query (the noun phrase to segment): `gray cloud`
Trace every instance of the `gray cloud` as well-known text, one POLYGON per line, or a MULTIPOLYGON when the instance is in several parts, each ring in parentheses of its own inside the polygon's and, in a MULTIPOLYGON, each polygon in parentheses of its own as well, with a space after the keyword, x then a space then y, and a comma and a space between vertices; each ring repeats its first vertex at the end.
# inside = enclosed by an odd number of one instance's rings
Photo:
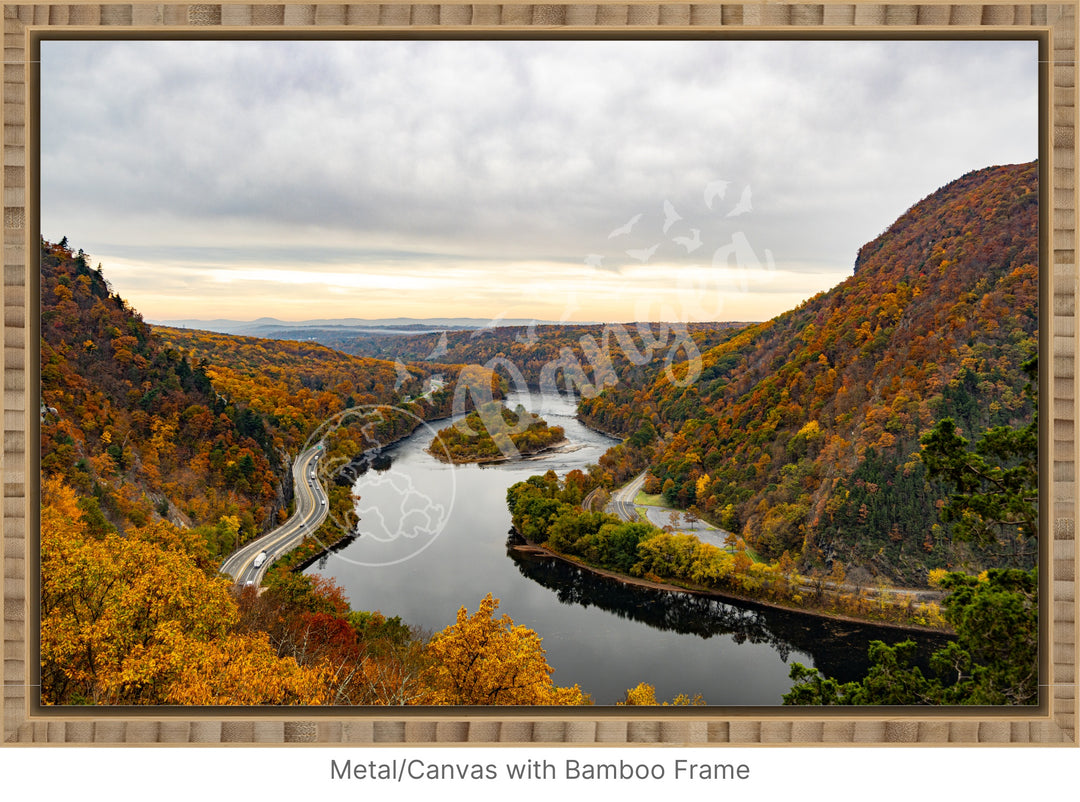
POLYGON ((184 258, 183 248, 233 249, 271 260, 303 256, 309 262, 467 258, 510 261, 541 258, 579 264, 591 252, 609 259, 660 242, 655 258, 692 265, 740 232, 781 261, 849 270, 857 250, 921 197, 971 169, 1036 157, 1036 44, 1026 42, 116 42, 44 42, 42 48, 42 224, 45 237, 65 235, 91 253, 184 258), (684 215, 669 236, 700 228, 705 248, 689 255, 661 232, 665 199, 684 215), (706 182, 730 179, 729 195, 709 211, 701 196, 706 182), (746 185, 753 188, 753 212, 735 219, 724 216, 746 185), (608 242, 609 231, 640 212, 641 224, 624 240, 608 242))

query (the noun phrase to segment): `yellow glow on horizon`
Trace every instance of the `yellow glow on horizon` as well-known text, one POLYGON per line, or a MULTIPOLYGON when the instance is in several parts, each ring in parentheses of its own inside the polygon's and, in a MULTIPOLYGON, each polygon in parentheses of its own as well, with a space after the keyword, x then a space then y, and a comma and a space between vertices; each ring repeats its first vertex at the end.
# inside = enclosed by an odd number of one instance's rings
POLYGON ((605 270, 587 265, 535 261, 496 266, 487 263, 469 264, 411 263, 403 265, 276 265, 271 267, 203 264, 166 264, 102 257, 103 271, 117 292, 148 320, 228 318, 241 321, 270 316, 285 321, 344 318, 432 318, 529 319, 581 322, 657 320, 678 321, 749 321, 770 319, 847 277, 824 266, 805 266, 798 270, 782 266, 749 270, 730 266, 644 264, 605 270))

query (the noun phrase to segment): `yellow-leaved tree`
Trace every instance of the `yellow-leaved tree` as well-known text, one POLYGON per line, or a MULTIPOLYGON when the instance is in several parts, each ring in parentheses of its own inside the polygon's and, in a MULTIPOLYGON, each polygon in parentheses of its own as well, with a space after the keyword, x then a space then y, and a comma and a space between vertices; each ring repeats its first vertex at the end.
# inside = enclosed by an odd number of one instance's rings
POLYGON ((198 567, 185 534, 165 522, 129 530, 124 537, 109 532, 98 538, 89 532, 73 490, 54 477, 42 482, 41 533, 41 691, 44 704, 320 704, 327 692, 321 667, 300 667, 295 660, 279 658, 264 633, 244 634, 236 633, 237 607, 226 579, 212 577, 198 567))
POLYGON ((697 694, 692 698, 685 694, 678 694, 670 703, 666 701, 662 702, 658 701, 655 694, 655 687, 643 681, 635 687, 627 690, 625 698, 621 701, 616 702, 616 706, 702 706, 706 704, 702 694, 697 694))
POLYGON ((551 677, 553 669, 547 662, 540 638, 534 630, 515 624, 507 614, 496 620, 493 616, 500 602, 489 593, 481 602, 478 612, 470 616, 464 606, 458 611, 456 623, 433 636, 427 647, 427 655, 431 662, 421 678, 427 689, 418 700, 419 704, 448 705, 582 705, 590 701, 577 685, 567 688, 554 686, 551 677))

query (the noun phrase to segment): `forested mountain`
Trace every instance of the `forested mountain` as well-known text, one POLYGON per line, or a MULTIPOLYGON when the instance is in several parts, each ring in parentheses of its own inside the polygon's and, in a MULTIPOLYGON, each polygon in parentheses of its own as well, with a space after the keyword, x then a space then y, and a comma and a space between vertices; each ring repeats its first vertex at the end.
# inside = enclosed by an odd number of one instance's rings
MULTIPOLYGON (((290 458, 325 418, 352 405, 400 404, 412 413, 385 417, 391 435, 407 433, 418 418, 448 415, 454 393, 428 383, 428 369, 348 356, 320 346, 191 332, 155 332, 109 286, 101 270, 62 243, 41 242, 41 701, 45 704, 580 704, 588 700, 577 687, 555 687, 536 632, 492 616, 498 602, 488 596, 471 618, 461 609, 457 623, 429 640, 397 619, 351 609, 334 583, 288 572, 259 595, 218 574, 221 554, 273 522, 273 511, 284 513, 282 493, 290 458)), ((491 381, 482 371, 469 371, 463 381, 491 381)), ((463 371, 450 367, 445 378, 456 381, 463 371)), ((342 447, 354 432, 341 429, 342 447)))
MULTIPOLYGON (((931 569, 1030 568, 1032 557, 1003 543, 961 543, 941 514, 950 512, 950 488, 929 478, 933 452, 923 448, 925 434, 956 430, 973 442, 993 426, 1023 427, 1035 414, 1022 365, 1038 353, 1038 164, 974 171, 930 195, 859 252, 851 278, 773 320, 758 324, 550 326, 365 338, 354 348, 378 353, 351 356, 321 345, 150 327, 112 289, 82 251, 41 242, 42 699, 54 703, 581 703, 580 690, 554 688, 535 633, 493 617, 494 598, 428 642, 395 619, 349 610, 340 589, 285 571, 264 593, 234 592, 217 571, 221 555, 287 515, 289 461, 321 424, 349 407, 386 404, 403 408, 374 426, 353 422, 326 439, 326 454, 350 458, 365 451, 370 428, 383 444, 486 394, 457 393, 457 384, 493 386, 490 373, 463 365, 488 365, 505 379, 576 390, 585 423, 626 437, 593 466, 560 479, 551 472, 511 488, 508 499, 520 532, 546 516, 552 548, 589 561, 594 550, 617 571, 703 583, 708 571, 742 593, 793 603, 828 573, 839 590, 866 585, 853 566, 893 582, 924 585, 931 569), (577 508, 588 490, 612 487, 648 468, 645 489, 737 533, 726 549, 577 508), (498 668, 483 687, 455 696, 479 658, 498 668), (531 695, 503 699, 494 693, 524 668, 531 695), (493 652, 479 655, 461 647, 482 629, 493 652), (693 551, 686 577, 666 570, 693 551), (547 520, 562 507, 574 512, 563 521, 547 520), (746 542, 767 561, 752 565, 746 542)), ((347 488, 331 488, 331 505, 351 503, 347 488)), ((999 430, 996 451, 1022 459, 999 430)), ((1034 444, 1033 423, 1020 439, 1034 444)))
POLYGON ((969 439, 989 427, 1030 420, 1033 410, 1021 364, 1037 352, 1038 302, 1038 165, 1032 163, 990 168, 967 174, 909 209, 887 231, 860 249, 851 278, 771 321, 745 329, 703 355, 700 374, 686 387, 662 374, 644 387, 622 384, 580 404, 580 415, 591 425, 624 433, 658 431, 647 489, 684 508, 693 504, 715 521, 743 535, 757 550, 775 560, 786 551, 806 567, 825 564, 834 555, 894 579, 923 582, 927 568, 980 564, 980 555, 955 543, 937 515, 946 491, 930 483, 919 457, 920 437, 942 418, 951 417, 969 439))
MULTIPOLYGON (((163 518, 182 525, 218 527, 220 537, 208 534, 212 556, 281 522, 291 492, 290 463, 312 432, 335 413, 355 405, 397 404, 424 391, 431 370, 345 355, 320 345, 149 327, 124 300, 112 292, 100 268, 91 268, 84 252, 43 242, 41 257, 41 453, 43 474, 60 476, 80 494, 84 515, 102 532, 163 518)), ((428 393, 423 402, 409 406, 419 418, 448 416, 453 400, 451 391, 428 393)), ((390 437, 410 432, 416 419, 403 415, 385 422, 403 429, 390 437)), ((455 378, 458 368, 445 368, 448 379, 455 378)))
POLYGON ((41 243, 41 465, 43 474, 58 476, 80 492, 84 516, 98 530, 144 524, 157 516, 186 524, 215 522, 222 516, 234 515, 251 533, 263 527, 282 500, 279 485, 285 466, 264 417, 250 407, 227 400, 213 389, 204 361, 189 361, 184 354, 163 342, 110 287, 99 269, 92 269, 84 252, 73 253, 65 244, 41 243))
MULTIPOLYGON (((354 357, 311 342, 284 341, 192 330, 154 327, 163 341, 191 359, 204 362, 213 386, 225 397, 243 404, 266 418, 275 436, 275 444, 294 453, 320 424, 333 414, 354 406, 396 404, 400 399, 421 394, 429 372, 381 360, 354 357)), ((437 414, 449 414, 449 404, 437 414)))

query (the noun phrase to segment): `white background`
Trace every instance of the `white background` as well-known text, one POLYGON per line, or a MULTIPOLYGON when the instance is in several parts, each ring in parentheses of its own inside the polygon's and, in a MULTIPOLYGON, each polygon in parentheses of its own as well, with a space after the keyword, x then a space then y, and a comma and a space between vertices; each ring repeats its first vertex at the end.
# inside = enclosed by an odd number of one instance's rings
POLYGON ((697 798, 732 800, 822 802, 851 799, 897 802, 940 798, 958 792, 968 799, 995 800, 1039 799, 1044 791, 1058 797, 1079 783, 1080 751, 1072 747, 993 746, 972 748, 875 747, 647 748, 431 748, 289 747, 285 748, 201 747, 96 748, 90 747, 7 747, 0 750, 0 778, 6 799, 96 799, 100 798, 172 800, 249 798, 332 801, 387 797, 410 799, 437 794, 455 799, 467 794, 477 799, 552 800, 552 791, 569 798, 596 798, 597 793, 616 794, 619 800, 656 800, 658 794, 692 794, 697 798), (494 781, 427 781, 382 782, 330 779, 330 759, 385 762, 403 758, 435 763, 496 763, 501 778, 494 781), (662 763, 670 776, 665 781, 510 781, 503 768, 507 762, 547 759, 561 768, 568 758, 586 762, 662 763), (750 766, 750 779, 743 781, 675 781, 670 779, 677 758, 708 763, 744 763, 750 766))

